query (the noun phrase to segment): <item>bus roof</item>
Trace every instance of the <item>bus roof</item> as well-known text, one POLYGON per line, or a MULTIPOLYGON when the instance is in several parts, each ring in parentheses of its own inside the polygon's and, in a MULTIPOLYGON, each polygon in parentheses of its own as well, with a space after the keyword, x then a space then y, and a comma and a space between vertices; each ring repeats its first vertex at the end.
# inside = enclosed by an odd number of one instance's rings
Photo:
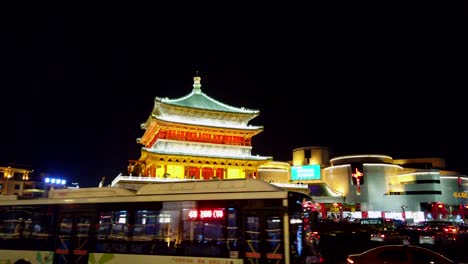
POLYGON ((248 199, 283 199, 288 197, 288 190, 257 179, 234 179, 232 180, 223 180, 175 182, 153 183, 144 184, 136 190, 132 190, 121 187, 104 187, 57 189, 50 190, 48 198, 44 198, 20 200, 2 200, 2 205, 35 204, 62 204, 85 203, 109 203, 130 202, 175 201, 202 200, 216 200, 223 199, 227 200, 248 199))
POLYGON ((167 184, 147 184, 141 187, 137 192, 138 195, 159 194, 191 193, 216 193, 223 192, 221 193, 232 192, 277 192, 283 190, 282 188, 273 185, 261 180, 251 179, 239 179, 237 180, 228 180, 198 181, 174 182, 167 184))

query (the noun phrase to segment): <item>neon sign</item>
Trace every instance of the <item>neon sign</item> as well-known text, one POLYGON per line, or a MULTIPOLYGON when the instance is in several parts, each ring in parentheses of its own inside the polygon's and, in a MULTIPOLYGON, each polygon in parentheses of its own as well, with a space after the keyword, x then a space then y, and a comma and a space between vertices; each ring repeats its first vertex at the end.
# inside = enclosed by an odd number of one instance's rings
POLYGON ((357 195, 360 195, 360 190, 361 192, 360 185, 360 178, 364 176, 364 174, 362 172, 361 173, 357 167, 355 170, 355 173, 352 173, 352 177, 356 179, 356 187, 357 195))
POLYGON ((193 210, 189 210, 187 215, 189 220, 219 220, 224 219, 225 215, 223 209, 204 209, 200 210, 192 209, 193 210))
POLYGON ((455 198, 468 198, 468 193, 466 192, 454 192, 453 195, 455 198))

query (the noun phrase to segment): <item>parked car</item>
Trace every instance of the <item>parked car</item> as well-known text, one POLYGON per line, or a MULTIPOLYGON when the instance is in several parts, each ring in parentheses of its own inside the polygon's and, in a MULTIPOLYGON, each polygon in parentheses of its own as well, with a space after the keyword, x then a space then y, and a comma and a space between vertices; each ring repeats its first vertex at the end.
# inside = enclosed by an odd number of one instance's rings
POLYGON ((359 264, 363 263, 368 264, 370 263, 375 264, 383 263, 392 264, 416 264, 414 263, 423 264, 427 263, 448 264, 458 263, 434 251, 423 247, 410 245, 382 245, 360 253, 347 255, 347 264, 359 264))

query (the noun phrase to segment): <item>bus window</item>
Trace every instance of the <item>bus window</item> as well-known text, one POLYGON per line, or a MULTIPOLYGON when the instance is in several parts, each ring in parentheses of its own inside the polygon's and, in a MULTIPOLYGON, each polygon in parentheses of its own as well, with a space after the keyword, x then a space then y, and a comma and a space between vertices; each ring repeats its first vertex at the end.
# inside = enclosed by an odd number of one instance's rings
POLYGON ((237 221, 237 210, 234 208, 230 208, 228 209, 227 234, 227 244, 228 250, 233 252, 234 253, 238 254, 239 249, 239 229, 237 221))
POLYGON ((283 244, 282 223, 281 218, 277 216, 271 216, 267 218, 265 231, 266 233, 266 239, 267 245, 266 254, 268 259, 284 259, 283 250, 283 244))
POLYGON ((128 228, 127 224, 119 223, 113 223, 111 227, 111 231, 109 237, 109 238, 114 239, 127 239, 128 233, 128 228))
POLYGON ((59 235, 62 236, 71 236, 72 225, 73 223, 71 218, 63 218, 59 226, 59 235))
POLYGON ((100 223, 102 224, 98 224, 98 227, 96 232, 97 234, 97 239, 105 239, 109 236, 112 224, 110 223, 100 223))
POLYGON ((261 254, 260 243, 261 236, 260 230, 261 232, 260 225, 260 217, 256 216, 250 216, 246 218, 245 239, 245 243, 246 241, 245 250, 246 250, 245 254, 247 258, 252 260, 261 258, 261 254))
POLYGON ((90 225, 91 224, 85 223, 78 223, 77 226, 77 235, 79 236, 83 236, 87 237, 89 233, 90 225))
POLYGON ((13 207, 0 207, 0 248, 34 249, 41 250, 46 250, 51 248, 53 243, 52 239, 51 228, 53 221, 53 217, 48 217, 48 213, 49 211, 47 206, 17 206, 13 207))
MULTIPOLYGON (((226 232, 226 213, 224 208, 208 208, 204 209, 196 208, 184 208, 183 213, 183 240, 180 245, 181 249, 180 251, 182 255, 212 256, 213 257, 226 257, 228 254, 226 232)), ((231 241, 235 243, 237 241, 231 241)))

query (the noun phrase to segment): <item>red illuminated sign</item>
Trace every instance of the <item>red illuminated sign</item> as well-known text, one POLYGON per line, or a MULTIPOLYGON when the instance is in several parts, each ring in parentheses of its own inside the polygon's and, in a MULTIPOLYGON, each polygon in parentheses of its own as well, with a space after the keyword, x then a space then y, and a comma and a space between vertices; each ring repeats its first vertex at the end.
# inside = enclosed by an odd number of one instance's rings
POLYGON ((360 182, 361 176, 362 178, 364 174, 357 169, 359 168, 356 168, 355 171, 355 173, 352 173, 352 178, 353 176, 356 180, 357 186, 356 184, 357 195, 360 195, 360 182))
POLYGON ((198 210, 190 210, 188 214, 188 216, 190 219, 194 219, 198 218, 198 210))
POLYGON ((213 220, 224 219, 224 210, 220 209, 207 209, 197 210, 193 209, 195 210, 189 210, 188 214, 188 218, 191 220, 213 220))

